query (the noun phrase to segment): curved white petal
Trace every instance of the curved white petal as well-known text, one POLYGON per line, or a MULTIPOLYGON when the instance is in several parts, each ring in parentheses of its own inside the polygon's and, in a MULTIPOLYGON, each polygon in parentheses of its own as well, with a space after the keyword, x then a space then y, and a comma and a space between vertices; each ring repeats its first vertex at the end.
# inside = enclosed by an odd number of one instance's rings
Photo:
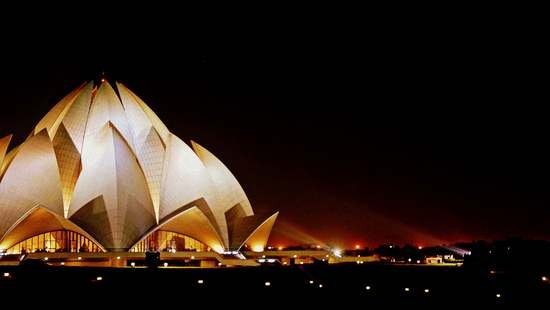
POLYGON ((19 149, 5 173, 0 184, 0 236, 3 236, 8 229, 24 214, 33 208, 40 205, 59 215, 63 216, 63 201, 61 191, 61 183, 58 171, 58 167, 53 147, 46 129, 36 135, 31 137, 21 145, 19 149))
POLYGON ((103 129, 97 133, 94 140, 95 144, 89 146, 88 165, 85 166, 77 183, 69 211, 69 217, 82 227, 88 231, 104 232, 110 231, 111 236, 96 237, 106 248, 113 250, 129 249, 139 237, 152 227, 156 222, 154 214, 154 210, 143 173, 132 151, 120 134, 109 122, 104 125, 103 129), (83 211, 86 215, 88 210, 79 211, 83 208, 97 208, 97 204, 90 206, 89 202, 93 201, 101 196, 106 219, 100 221, 91 217, 81 217, 83 211))
POLYGON ((214 183, 218 192, 220 195, 220 199, 219 203, 223 206, 223 214, 237 204, 240 204, 247 217, 254 214, 250 203, 244 191, 238 181, 230 171, 221 161, 205 148, 193 141, 192 142, 193 148, 200 159, 204 163, 209 175, 214 183))

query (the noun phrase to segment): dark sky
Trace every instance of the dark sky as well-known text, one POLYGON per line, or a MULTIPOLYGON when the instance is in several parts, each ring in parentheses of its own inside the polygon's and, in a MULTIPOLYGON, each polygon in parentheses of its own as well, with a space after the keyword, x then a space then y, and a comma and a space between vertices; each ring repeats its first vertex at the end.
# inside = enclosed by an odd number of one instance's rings
POLYGON ((0 137, 13 132, 20 143, 40 118, 66 93, 85 80, 96 78, 104 70, 109 78, 121 81, 143 98, 175 134, 188 142, 192 138, 212 151, 235 173, 256 209, 282 211, 272 237, 273 245, 319 241, 349 247, 356 243, 371 246, 384 242, 427 244, 510 237, 550 238, 548 135, 548 60, 544 40, 532 28, 495 23, 475 24, 459 19, 454 23, 425 23, 402 25, 387 23, 320 27, 311 25, 282 31, 243 33, 236 30, 211 35, 174 29, 167 33, 160 30, 132 33, 128 28, 89 32, 82 30, 81 35, 60 38, 50 32, 31 36, 12 35, 2 55, 0 137))

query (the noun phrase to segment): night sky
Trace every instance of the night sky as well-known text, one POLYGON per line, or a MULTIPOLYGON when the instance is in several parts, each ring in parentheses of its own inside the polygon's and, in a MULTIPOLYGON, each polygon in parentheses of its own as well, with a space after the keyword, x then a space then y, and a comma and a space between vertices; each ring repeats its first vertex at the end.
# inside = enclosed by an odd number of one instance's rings
POLYGON ((218 156, 236 176, 256 210, 281 210, 270 244, 324 243, 349 247, 357 243, 371 247, 384 242, 408 243, 423 245, 509 237, 550 238, 549 182, 548 117, 545 107, 548 103, 547 63, 542 41, 533 33, 499 26, 475 27, 425 25, 421 27, 392 27, 382 24, 364 31, 325 27, 304 27, 279 34, 271 32, 237 36, 233 33, 193 37, 174 31, 165 36, 154 32, 135 36, 112 28, 109 35, 99 31, 88 33, 85 40, 74 37, 54 40, 47 35, 16 37, 2 55, 2 82, 0 86, 0 136, 14 133, 16 142, 21 142, 45 113, 63 96, 84 81, 96 78, 104 71, 109 79, 123 82, 149 105, 175 134, 186 141, 195 140, 218 156))

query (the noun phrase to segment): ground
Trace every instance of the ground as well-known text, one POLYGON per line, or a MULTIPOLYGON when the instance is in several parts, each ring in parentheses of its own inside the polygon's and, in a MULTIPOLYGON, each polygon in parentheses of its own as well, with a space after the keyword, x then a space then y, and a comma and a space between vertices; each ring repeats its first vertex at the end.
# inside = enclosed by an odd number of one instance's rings
POLYGON ((276 301, 282 306, 304 302, 311 305, 318 303, 337 301, 342 304, 376 304, 389 305, 399 303, 429 305, 492 305, 531 302, 541 299, 550 292, 550 284, 538 273, 504 272, 492 272, 485 270, 473 270, 461 267, 427 266, 403 266, 372 264, 363 265, 351 264, 335 265, 310 265, 286 267, 259 267, 202 269, 198 268, 161 268, 152 270, 144 268, 87 268, 65 267, 1 267, 0 291, 7 297, 11 293, 34 292, 57 298, 63 296, 86 300, 109 300, 121 302, 156 302, 164 304, 186 304, 198 301, 210 303, 230 304, 248 302, 255 298, 261 298, 265 301, 276 301))

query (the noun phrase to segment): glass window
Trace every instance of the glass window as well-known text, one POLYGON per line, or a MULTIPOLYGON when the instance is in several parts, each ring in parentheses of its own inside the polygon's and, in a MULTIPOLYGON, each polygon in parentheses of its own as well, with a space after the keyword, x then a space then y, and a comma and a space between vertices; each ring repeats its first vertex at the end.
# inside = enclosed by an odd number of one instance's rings
POLYGON ((48 250, 49 252, 62 251, 77 252, 80 250, 84 251, 101 252, 101 248, 91 240, 80 234, 70 231, 62 230, 64 231, 56 231, 40 234, 21 241, 8 249, 6 253, 13 254, 19 254, 25 251, 29 253, 48 250))
POLYGON ((193 238, 184 235, 169 231, 159 231, 155 231, 144 239, 136 244, 129 252, 143 252, 155 248, 161 251, 208 251, 208 247, 201 242, 193 238))

